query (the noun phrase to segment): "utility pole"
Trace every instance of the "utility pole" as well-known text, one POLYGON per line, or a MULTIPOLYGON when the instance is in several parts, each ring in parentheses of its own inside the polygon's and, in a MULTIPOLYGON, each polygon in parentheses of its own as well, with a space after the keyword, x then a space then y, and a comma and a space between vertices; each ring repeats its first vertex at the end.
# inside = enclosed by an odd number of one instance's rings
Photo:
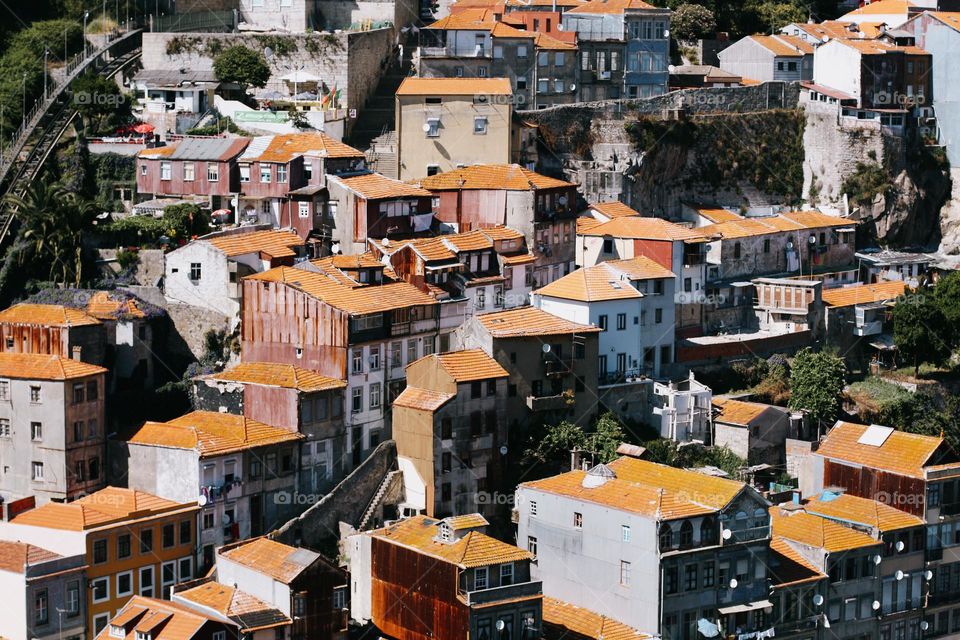
POLYGON ((27 74, 25 71, 22 76, 22 124, 21 129, 25 128, 26 104, 26 82, 27 74))
POLYGON ((87 22, 90 14, 89 11, 85 11, 83 18, 83 48, 84 58, 86 58, 87 52, 87 22))
POLYGON ((48 96, 47 85, 47 68, 48 70, 47 63, 49 54, 49 50, 45 48, 44 55, 44 101, 46 101, 48 96))

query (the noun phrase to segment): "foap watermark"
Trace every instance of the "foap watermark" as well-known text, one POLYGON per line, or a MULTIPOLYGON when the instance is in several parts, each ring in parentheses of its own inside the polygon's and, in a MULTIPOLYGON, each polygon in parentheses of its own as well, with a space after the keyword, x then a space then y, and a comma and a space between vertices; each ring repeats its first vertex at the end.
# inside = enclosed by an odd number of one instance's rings
POLYGON ((284 506, 293 505, 312 505, 318 502, 323 498, 323 494, 304 493, 298 492, 281 491, 274 494, 273 500, 275 505, 280 505, 284 506))
POLYGON ((893 106, 905 107, 926 105, 927 101, 925 94, 910 94, 897 91, 878 91, 874 93, 874 104, 882 106, 893 106))
POLYGON ((903 493, 895 491, 891 492, 880 491, 875 494, 874 499, 877 501, 890 506, 902 509, 906 507, 915 506, 921 506, 925 504, 925 496, 921 493, 903 493))
POLYGON ((516 107, 523 107, 526 103, 526 97, 523 93, 513 94, 491 94, 481 93, 473 95, 473 102, 476 104, 510 105, 516 107))
POLYGON ((74 105, 79 106, 98 106, 116 108, 121 106, 127 102, 128 98, 122 94, 118 94, 80 91, 74 93, 73 98, 74 105))
POLYGON ((476 503, 479 505, 508 505, 512 506, 515 502, 515 498, 514 494, 510 493, 492 492, 494 493, 484 492, 478 492, 476 495, 476 503))

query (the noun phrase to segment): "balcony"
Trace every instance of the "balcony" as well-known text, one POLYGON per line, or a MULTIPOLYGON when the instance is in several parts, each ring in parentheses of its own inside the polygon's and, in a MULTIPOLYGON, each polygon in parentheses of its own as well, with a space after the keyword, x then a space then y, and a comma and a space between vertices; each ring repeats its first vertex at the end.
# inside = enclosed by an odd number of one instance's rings
POLYGON ((477 46, 472 49, 457 49, 447 46, 420 46, 420 56, 425 58, 436 57, 477 58, 489 58, 489 50, 481 46, 477 46))
POLYGON ((651 373, 652 370, 648 368, 634 368, 623 371, 618 371, 602 373, 599 376, 599 386, 622 384, 643 378, 651 373))
POLYGON ((492 603, 524 597, 540 595, 542 592, 542 581, 530 581, 525 582, 479 590, 471 591, 464 594, 467 606, 469 606, 492 603))
POLYGON ((528 408, 532 411, 564 411, 573 407, 575 403, 575 399, 572 393, 570 394, 562 393, 557 395, 547 396, 527 396, 526 401, 528 408))
POLYGON ((732 529, 729 539, 724 540, 724 544, 733 544, 749 542, 765 539, 769 537, 769 526, 761 526, 742 529, 732 529))

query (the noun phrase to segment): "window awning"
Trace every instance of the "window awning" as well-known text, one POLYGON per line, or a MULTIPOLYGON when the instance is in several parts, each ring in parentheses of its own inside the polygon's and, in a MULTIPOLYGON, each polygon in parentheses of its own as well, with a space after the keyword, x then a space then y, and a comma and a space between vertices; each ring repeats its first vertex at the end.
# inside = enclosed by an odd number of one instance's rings
POLYGON ((773 604, 768 600, 761 600, 759 601, 719 608, 718 611, 721 615, 726 615, 747 612, 761 609, 772 608, 773 604))

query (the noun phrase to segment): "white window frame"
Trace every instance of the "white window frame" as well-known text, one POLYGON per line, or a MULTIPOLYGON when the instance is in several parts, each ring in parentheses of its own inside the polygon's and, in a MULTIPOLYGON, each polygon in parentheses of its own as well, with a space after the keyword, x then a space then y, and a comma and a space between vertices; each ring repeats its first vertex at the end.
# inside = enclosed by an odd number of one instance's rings
POLYGON ((160 161, 160 177, 161 181, 172 181, 172 163, 169 161, 160 161))
POLYGON ((96 630, 99 622, 102 620, 104 623, 100 628, 101 630, 109 626, 109 622, 111 618, 111 613, 104 613, 93 616, 93 629, 96 630))
POLYGON ((476 567, 474 575, 474 590, 484 590, 489 588, 489 576, 488 567, 476 567), (482 586, 480 586, 481 582, 481 575, 482 577, 482 586))
POLYGON ((622 542, 627 543, 631 543, 632 536, 631 527, 628 525, 622 525, 621 529, 622 533, 622 542))
POLYGON ((156 580, 155 567, 152 565, 139 568, 138 575, 138 594, 145 597, 154 597, 157 587, 156 580), (145 594, 143 575, 147 574, 151 575, 150 586, 146 589, 150 592, 145 594))
POLYGON ((514 563, 510 562, 508 563, 500 564, 500 582, 501 586, 508 584, 513 584, 515 574, 514 567, 514 563), (503 582, 505 577, 509 579, 508 583, 503 582))
POLYGON ((95 604, 110 601, 110 580, 108 575, 103 577, 94 579, 90 581, 91 594, 92 602, 95 604), (96 597, 96 586, 100 583, 106 583, 106 596, 98 600, 96 597))
POLYGON ((192 580, 194 571, 193 562, 193 556, 186 556, 177 560, 176 563, 177 578, 179 582, 182 582, 192 580), (188 575, 185 576, 181 569, 184 562, 189 563, 189 568, 188 575))
POLYGON ((302 219, 306 219, 310 217, 310 203, 307 201, 298 201, 298 216, 302 219))
POLYGON ((160 576, 161 590, 160 596, 162 597, 166 592, 166 588, 177 583, 177 561, 170 560, 162 563, 161 566, 160 576), (163 582, 164 574, 164 568, 173 565, 173 580, 169 582, 163 582))
POLYGON ((115 588, 116 596, 120 597, 133 595, 134 590, 133 575, 132 569, 127 571, 115 574, 115 588), (129 591, 120 592, 120 579, 124 576, 129 577, 129 591))
POLYGON ((436 117, 428 117, 426 120, 426 124, 428 128, 426 129, 425 134, 427 138, 436 138, 440 136, 440 127, 441 123, 440 118, 436 117))
POLYGON ((207 165, 207 182, 219 182, 219 167, 216 163, 208 162, 207 165))
POLYGON ((31 477, 32 481, 37 482, 44 482, 44 466, 42 461, 31 461, 31 477))
POLYGON ((186 182, 195 182, 196 168, 194 162, 185 162, 183 165, 183 180, 186 182))
POLYGON ((249 183, 251 174, 251 166, 248 164, 240 164, 239 167, 240 183, 249 183))
POLYGON ((488 131, 488 120, 486 116, 475 116, 474 118, 473 135, 486 135, 488 131))

